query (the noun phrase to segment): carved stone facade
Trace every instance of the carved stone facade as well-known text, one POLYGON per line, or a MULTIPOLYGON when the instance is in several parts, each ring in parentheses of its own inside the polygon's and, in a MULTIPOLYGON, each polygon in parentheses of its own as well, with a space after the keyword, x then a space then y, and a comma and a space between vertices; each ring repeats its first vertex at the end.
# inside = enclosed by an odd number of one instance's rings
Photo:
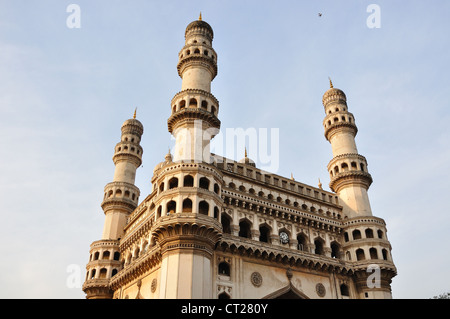
POLYGON ((354 138, 357 132, 354 115, 348 112, 345 93, 331 85, 323 97, 325 138, 331 143, 334 157, 328 165, 331 192, 258 169, 247 155, 238 162, 209 153, 209 143, 220 128, 218 100, 210 93, 210 83, 217 74, 217 54, 212 47, 213 31, 209 24, 200 19, 188 25, 185 34, 186 42, 179 54, 178 73, 183 80, 182 90, 172 99, 168 127, 176 140, 174 155, 168 153, 162 162, 155 166, 151 193, 139 203, 139 190, 134 184, 135 173, 141 162, 143 150, 139 144, 144 127, 135 117, 124 122, 121 142, 116 145, 113 159, 116 166, 113 183, 106 184, 102 206, 106 216, 102 240, 92 243, 83 290, 89 298, 115 298, 119 299, 154 298, 391 298, 390 282, 396 274, 384 220, 372 215, 367 194, 372 178, 367 169, 367 160, 357 152, 354 138))

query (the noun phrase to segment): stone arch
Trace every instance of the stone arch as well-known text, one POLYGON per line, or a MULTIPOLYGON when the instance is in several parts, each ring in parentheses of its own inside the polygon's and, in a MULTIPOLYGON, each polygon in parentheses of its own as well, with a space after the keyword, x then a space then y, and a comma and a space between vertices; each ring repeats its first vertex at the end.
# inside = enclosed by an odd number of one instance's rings
POLYGON ((309 297, 299 290, 293 286, 291 282, 288 285, 269 294, 262 298, 263 299, 309 299, 309 297))

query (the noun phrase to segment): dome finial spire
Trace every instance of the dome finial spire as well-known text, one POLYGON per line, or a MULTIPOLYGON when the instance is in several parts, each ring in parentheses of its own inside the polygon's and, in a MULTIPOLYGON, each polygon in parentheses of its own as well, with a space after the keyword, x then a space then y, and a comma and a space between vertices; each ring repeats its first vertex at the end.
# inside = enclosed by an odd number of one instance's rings
POLYGON ((247 158, 247 150, 245 146, 245 158, 247 158))
POLYGON ((199 19, 197 20, 201 21, 202 19, 202 15, 200 10, 199 19))
POLYGON ((136 115, 137 107, 136 107, 133 115, 133 119, 136 119, 136 115))
POLYGON ((329 78, 330 88, 334 88, 333 87, 332 81, 330 77, 327 78, 329 78))

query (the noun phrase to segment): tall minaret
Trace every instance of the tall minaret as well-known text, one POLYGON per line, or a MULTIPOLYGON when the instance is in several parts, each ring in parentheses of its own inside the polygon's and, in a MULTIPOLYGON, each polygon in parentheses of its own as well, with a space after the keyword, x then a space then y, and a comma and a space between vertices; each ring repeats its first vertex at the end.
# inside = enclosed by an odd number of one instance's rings
POLYGON ((177 65, 178 74, 182 79, 181 91, 174 96, 171 102, 172 113, 168 121, 168 130, 176 139, 173 161, 198 162, 210 162, 210 140, 219 132, 220 122, 218 118, 219 102, 211 93, 211 83, 217 74, 217 55, 212 46, 213 32, 211 26, 201 19, 201 13, 199 19, 189 24, 185 32, 185 44, 179 53, 179 61, 177 65))
POLYGON ((102 239, 91 243, 90 257, 87 267, 87 273, 86 280, 83 286, 83 290, 87 295, 87 299, 95 299, 112 298, 112 292, 109 288, 109 279, 117 273, 122 267, 120 260, 119 241, 122 236, 127 219, 130 213, 134 211, 138 204, 140 192, 139 188, 134 185, 136 172, 137 168, 141 165, 143 149, 140 145, 141 137, 143 133, 143 125, 136 118, 136 110, 132 118, 125 121, 121 128, 121 141, 116 144, 113 159, 115 166, 113 181, 105 186, 104 191, 104 198, 101 206, 105 215, 105 219, 102 239))
POLYGON ((372 214, 367 191, 372 182, 372 178, 367 169, 367 162, 364 156, 359 154, 356 146, 355 139, 357 132, 357 128, 353 114, 348 111, 346 100, 346 96, 342 90, 334 88, 330 79, 330 88, 324 93, 322 102, 325 109, 326 116, 323 122, 325 130, 325 136, 332 146, 333 159, 329 163, 327 167, 330 175, 330 189, 337 193, 343 206, 343 214, 349 218, 359 216, 371 216, 372 214))
POLYGON ((171 102, 171 115, 168 120, 168 130, 176 139, 173 157, 166 155, 166 161, 156 167, 152 181, 157 191, 154 201, 158 203, 152 230, 152 234, 161 249, 161 260, 159 292, 160 298, 197 298, 208 299, 217 296, 212 283, 213 273, 213 254, 216 243, 221 239, 222 229, 220 221, 220 210, 223 204, 223 200, 220 195, 223 182, 219 169, 211 163, 209 142, 220 128, 220 122, 217 117, 219 106, 217 99, 210 93, 210 85, 217 73, 217 55, 212 47, 213 31, 210 25, 202 20, 200 15, 198 20, 191 22, 187 27, 185 33, 185 44, 179 54, 178 73, 182 80, 182 90, 174 96, 171 102))

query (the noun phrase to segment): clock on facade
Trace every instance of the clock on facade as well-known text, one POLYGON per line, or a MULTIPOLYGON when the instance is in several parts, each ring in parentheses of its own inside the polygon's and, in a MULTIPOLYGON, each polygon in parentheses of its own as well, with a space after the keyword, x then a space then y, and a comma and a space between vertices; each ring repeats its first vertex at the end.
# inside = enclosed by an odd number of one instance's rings
POLYGON ((280 232, 279 237, 280 235, 280 240, 282 244, 287 244, 289 241, 289 235, 285 232, 280 232))

